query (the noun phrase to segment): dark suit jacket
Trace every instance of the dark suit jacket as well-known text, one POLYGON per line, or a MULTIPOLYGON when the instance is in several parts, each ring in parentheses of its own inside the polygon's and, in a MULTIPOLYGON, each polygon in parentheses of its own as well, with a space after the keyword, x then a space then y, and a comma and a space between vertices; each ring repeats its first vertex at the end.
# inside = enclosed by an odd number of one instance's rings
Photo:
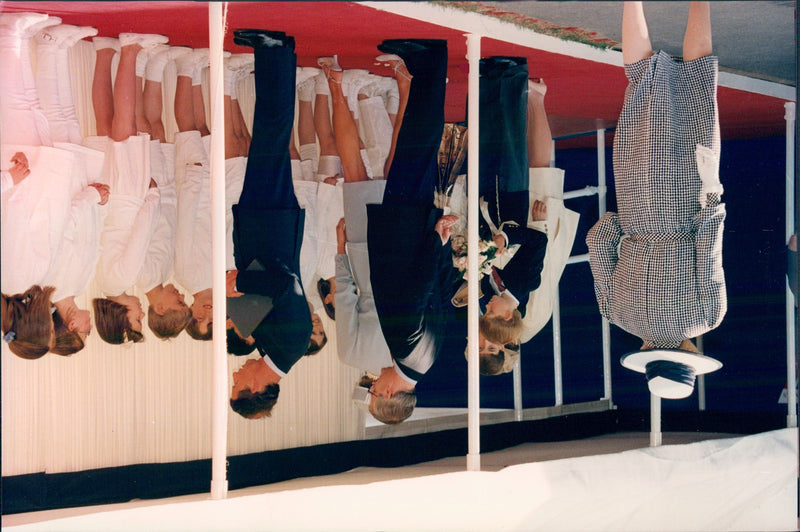
POLYGON ((368 205, 368 245, 372 288, 381 328, 394 361, 405 375, 418 381, 433 364, 442 348, 448 320, 453 308, 450 299, 454 292, 456 273, 452 265, 452 252, 449 242, 443 246, 434 226, 443 213, 440 209, 407 205, 368 205))
POLYGON ((271 298, 273 307, 252 333, 260 353, 268 355, 275 365, 285 373, 303 356, 307 349, 312 328, 310 313, 299 277, 299 256, 303 233, 304 211, 300 209, 269 210, 245 209, 233 205, 234 223, 234 255, 239 272, 237 276, 237 290, 246 294, 258 294, 271 298), (263 266, 263 270, 247 270, 254 259, 263 266))
MULTIPOLYGON (((517 227, 505 226, 504 231, 508 237, 508 246, 520 243, 520 247, 506 266, 498 272, 505 286, 520 302, 518 309, 524 318, 530 292, 539 287, 547 243, 547 235, 543 232, 526 227, 528 217, 529 199, 528 190, 517 192, 501 193, 499 197, 500 213, 504 220, 512 220, 518 223, 517 227)), ((483 277, 482 283, 483 299, 487 301, 494 293, 487 276, 483 277)), ((491 208, 494 191, 491 197, 484 198, 490 203, 489 212, 495 224, 499 227, 496 217, 496 208, 491 208)), ((490 240, 491 234, 485 222, 481 220, 481 237, 490 240)))

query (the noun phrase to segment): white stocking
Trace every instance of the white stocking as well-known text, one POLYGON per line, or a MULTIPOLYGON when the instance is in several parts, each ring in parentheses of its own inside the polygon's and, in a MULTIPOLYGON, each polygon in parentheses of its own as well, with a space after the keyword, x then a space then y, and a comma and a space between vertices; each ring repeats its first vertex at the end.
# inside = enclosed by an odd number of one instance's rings
POLYGON ((4 144, 20 144, 34 146, 46 145, 51 147, 52 143, 46 118, 39 103, 30 58, 29 38, 4 27, 0 34, 0 114, 2 118, 0 125, 0 137, 4 144))

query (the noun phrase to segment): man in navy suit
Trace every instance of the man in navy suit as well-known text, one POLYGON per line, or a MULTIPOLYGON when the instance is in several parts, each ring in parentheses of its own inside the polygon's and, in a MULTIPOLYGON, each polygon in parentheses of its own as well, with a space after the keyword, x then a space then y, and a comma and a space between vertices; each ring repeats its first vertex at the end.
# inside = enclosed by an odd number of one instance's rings
POLYGON ((252 335, 262 358, 249 360, 233 376, 231 407, 242 416, 253 419, 270 415, 279 393, 279 381, 306 352, 312 330, 311 316, 299 276, 299 255, 303 235, 304 211, 300 209, 293 190, 288 149, 294 114, 296 62, 293 38, 282 33, 262 30, 235 30, 234 43, 254 47, 256 97, 252 138, 242 192, 238 204, 233 206, 234 224, 234 253, 237 269, 227 273, 228 314, 243 336, 252 335))
POLYGON ((442 210, 434 207, 434 193, 438 177, 437 155, 444 125, 444 103, 447 61, 446 40, 409 39, 384 41, 378 48, 392 60, 403 59, 408 76, 399 65, 396 70, 401 102, 398 122, 402 119, 388 173, 383 203, 367 205, 368 220, 367 229, 370 276, 380 326, 393 360, 392 366, 384 368, 371 388, 374 398, 369 411, 383 423, 396 423, 408 418, 416 403, 415 384, 432 366, 443 346, 449 317, 453 310, 450 300, 455 280, 449 237, 455 216, 443 216, 442 210))

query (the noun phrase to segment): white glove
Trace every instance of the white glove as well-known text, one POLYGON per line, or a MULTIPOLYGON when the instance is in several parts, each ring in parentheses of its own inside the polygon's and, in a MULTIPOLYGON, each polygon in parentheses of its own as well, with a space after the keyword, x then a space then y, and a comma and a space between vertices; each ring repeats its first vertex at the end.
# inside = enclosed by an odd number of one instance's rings
POLYGON ((716 193, 721 195, 724 191, 723 187, 719 179, 719 158, 711 149, 700 144, 697 144, 695 153, 698 173, 702 183, 698 200, 702 206, 706 206, 707 194, 716 193))

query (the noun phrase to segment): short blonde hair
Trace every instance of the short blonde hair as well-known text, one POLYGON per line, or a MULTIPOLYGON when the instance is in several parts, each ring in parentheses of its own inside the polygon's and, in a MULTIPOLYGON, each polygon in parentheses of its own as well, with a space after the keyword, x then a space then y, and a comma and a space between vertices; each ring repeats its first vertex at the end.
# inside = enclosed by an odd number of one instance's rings
POLYGON ((504 345, 510 343, 519 343, 520 338, 523 326, 522 317, 519 310, 515 309, 512 313, 511 319, 507 320, 500 316, 481 316, 479 320, 479 329, 481 334, 488 340, 493 343, 504 345))

